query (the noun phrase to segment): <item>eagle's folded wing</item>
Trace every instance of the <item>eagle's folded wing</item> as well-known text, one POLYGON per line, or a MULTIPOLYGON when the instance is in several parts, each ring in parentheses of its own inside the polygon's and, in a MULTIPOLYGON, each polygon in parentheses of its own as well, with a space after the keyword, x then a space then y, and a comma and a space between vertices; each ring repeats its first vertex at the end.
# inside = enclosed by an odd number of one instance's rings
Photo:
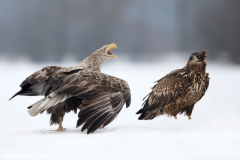
MULTIPOLYGON (((188 77, 178 76, 178 75, 181 70, 176 70, 167 75, 161 79, 157 81, 157 84, 153 87, 152 92, 151 92, 147 95, 146 99, 143 104, 143 108, 139 110, 136 114, 144 113, 147 111, 153 110, 157 108, 160 110, 162 109, 168 104, 176 100, 178 96, 180 96, 183 92, 184 90, 188 88, 190 84, 187 78, 188 77)), ((144 114, 143 114, 138 118, 143 118, 144 114)))

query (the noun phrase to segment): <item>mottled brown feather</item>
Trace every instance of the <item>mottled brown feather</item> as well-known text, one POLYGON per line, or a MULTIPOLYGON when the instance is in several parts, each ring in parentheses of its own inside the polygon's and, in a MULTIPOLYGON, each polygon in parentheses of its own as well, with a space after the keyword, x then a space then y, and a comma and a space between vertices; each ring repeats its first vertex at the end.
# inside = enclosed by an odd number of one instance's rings
POLYGON ((51 74, 57 70, 58 70, 62 67, 54 66, 49 66, 42 68, 42 69, 35 72, 24 80, 20 85, 20 87, 22 87, 28 84, 29 82, 29 84, 33 84, 37 82, 42 82, 46 80, 48 80, 49 76, 51 76, 51 74))
POLYGON ((146 119, 144 120, 152 119, 159 115, 163 115, 165 114, 171 116, 175 116, 180 113, 184 113, 190 117, 195 104, 202 98, 205 93, 207 89, 209 84, 209 80, 208 73, 205 72, 206 66, 206 62, 204 61, 206 57, 206 51, 201 52, 196 52, 191 55, 190 59, 185 67, 181 69, 175 70, 171 72, 159 80, 158 80, 156 85, 153 87, 151 92, 147 95, 145 100, 143 104, 143 108, 138 111, 137 114, 142 114, 139 116, 139 120, 146 119), (194 56, 199 56, 199 59, 194 59, 194 56))

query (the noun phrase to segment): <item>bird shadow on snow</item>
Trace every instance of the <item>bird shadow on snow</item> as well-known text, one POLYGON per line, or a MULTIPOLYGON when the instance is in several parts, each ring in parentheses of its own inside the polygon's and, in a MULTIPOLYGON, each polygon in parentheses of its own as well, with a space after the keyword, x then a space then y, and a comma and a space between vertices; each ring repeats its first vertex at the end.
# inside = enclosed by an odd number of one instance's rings
MULTIPOLYGON (((45 129, 43 130, 37 130, 33 131, 34 133, 43 134, 87 134, 87 130, 86 130, 82 132, 81 129, 82 128, 65 128, 67 129, 63 132, 59 132, 54 130, 56 129, 50 130, 45 129)), ((119 129, 113 127, 111 128, 107 128, 99 129, 93 133, 90 133, 90 135, 93 134, 102 134, 110 132, 115 132, 119 129)))

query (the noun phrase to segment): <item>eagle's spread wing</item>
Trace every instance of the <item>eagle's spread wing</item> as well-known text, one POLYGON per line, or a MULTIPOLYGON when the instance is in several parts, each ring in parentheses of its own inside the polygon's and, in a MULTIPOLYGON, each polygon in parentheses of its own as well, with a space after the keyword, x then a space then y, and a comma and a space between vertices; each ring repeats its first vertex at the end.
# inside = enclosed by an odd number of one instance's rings
POLYGON ((88 133, 93 132, 99 127, 103 127, 110 123, 119 113, 125 103, 128 108, 130 104, 130 90, 128 84, 124 80, 104 74, 100 73, 102 64, 111 58, 117 58, 112 52, 112 48, 117 48, 117 44, 111 43, 113 44, 105 45, 91 54, 90 56, 86 58, 75 67, 58 67, 54 66, 46 67, 34 73, 24 80, 20 86, 21 90, 14 95, 11 99, 17 95, 33 96, 42 95, 45 97, 28 107, 28 112, 31 116, 35 116, 47 110, 47 112, 51 115, 50 124, 56 123, 60 125, 57 131, 63 131, 62 123, 64 114, 73 110, 75 113, 79 107, 81 110, 77 126, 84 124, 82 130, 88 127, 88 133))
POLYGON ((77 128, 83 124, 82 131, 88 128, 88 133, 94 132, 97 128, 104 127, 110 123, 118 114, 121 110, 124 104, 126 103, 126 107, 129 107, 131 99, 130 89, 126 81, 109 75, 98 72, 94 72, 86 70, 83 70, 76 73, 66 76, 62 79, 58 80, 58 78, 53 77, 52 80, 56 82, 53 86, 52 90, 49 92, 53 92, 56 94, 62 95, 66 95, 69 97, 77 97, 82 99, 82 102, 80 106, 79 119, 77 123, 77 128))
MULTIPOLYGON (((137 114, 141 114, 139 118, 139 119, 143 119, 145 115, 145 112, 153 110, 157 108, 159 109, 157 110, 162 110, 165 106, 172 102, 176 100, 178 96, 180 96, 184 90, 188 88, 190 85, 190 83, 187 77, 184 77, 182 74, 182 69, 178 70, 173 71, 161 79, 157 81, 157 84, 152 88, 152 92, 150 92, 147 96, 145 101, 143 104, 143 108, 138 111, 137 114)), ((158 115, 160 113, 155 113, 157 114, 152 114, 153 117, 149 117, 146 119, 151 119, 158 115)))
POLYGON ((47 82, 51 76, 53 72, 57 71, 57 70, 61 69, 61 67, 55 66, 49 66, 42 68, 42 69, 35 72, 28 77, 20 84, 21 90, 15 94, 10 98, 10 100, 16 96, 19 95, 33 96, 44 95, 48 88, 47 82))
POLYGON ((48 90, 51 86, 49 83, 50 79, 52 79, 52 76, 58 77, 62 77, 76 72, 82 69, 71 67, 64 67, 52 66, 48 66, 43 68, 42 69, 35 72, 28 77, 20 84, 21 90, 12 96, 9 100, 10 100, 16 96, 18 95, 31 96, 38 96, 42 95, 46 96, 49 94, 48 90))

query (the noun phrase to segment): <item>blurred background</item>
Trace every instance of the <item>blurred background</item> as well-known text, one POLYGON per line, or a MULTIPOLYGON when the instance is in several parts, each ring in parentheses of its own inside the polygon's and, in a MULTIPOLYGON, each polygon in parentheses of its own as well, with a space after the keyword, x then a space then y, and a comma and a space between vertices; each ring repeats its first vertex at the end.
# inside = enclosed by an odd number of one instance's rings
POLYGON ((139 61, 161 59, 161 55, 169 55, 172 53, 184 54, 188 57, 190 53, 204 49, 208 51, 210 60, 218 60, 231 63, 240 64, 240 0, 203 0, 199 1, 195 0, 125 0, 118 1, 102 0, 53 0, 49 1, 39 0, 0 0, 0 58, 10 60, 28 59, 34 61, 62 61, 69 59, 81 60, 105 44, 114 43, 118 44, 118 50, 114 51, 132 60, 139 61))
POLYGON ((80 157, 104 159, 155 159, 160 156, 164 159, 232 159, 240 160, 240 108, 239 104, 240 84, 240 0, 0 0, 0 99, 1 103, 0 110, 0 160, 1 154, 24 155, 42 155, 65 153, 70 155, 70 159, 76 159, 80 157), (102 72, 126 80, 131 88, 131 105, 128 109, 124 107, 119 115, 110 125, 91 136, 87 136, 75 127, 78 115, 72 112, 65 115, 63 126, 67 128, 66 133, 60 134, 51 132, 56 126, 48 126, 49 114, 44 114, 34 117, 28 116, 27 107, 39 100, 39 96, 30 97, 24 96, 15 98, 9 102, 9 98, 20 89, 19 85, 26 77, 47 65, 74 66, 101 46, 115 42, 119 48, 112 52, 117 55, 117 59, 111 60, 103 65, 102 72), (191 53, 204 49, 208 50, 207 71, 210 75, 210 85, 204 97, 196 104, 192 115, 193 119, 189 122, 185 116, 179 115, 177 122, 172 118, 161 116, 151 121, 138 121, 136 113, 141 107, 143 98, 150 92, 154 82, 173 70, 184 67, 191 53), (80 137, 81 143, 75 143, 80 137), (46 147, 46 141, 51 142, 46 147))

